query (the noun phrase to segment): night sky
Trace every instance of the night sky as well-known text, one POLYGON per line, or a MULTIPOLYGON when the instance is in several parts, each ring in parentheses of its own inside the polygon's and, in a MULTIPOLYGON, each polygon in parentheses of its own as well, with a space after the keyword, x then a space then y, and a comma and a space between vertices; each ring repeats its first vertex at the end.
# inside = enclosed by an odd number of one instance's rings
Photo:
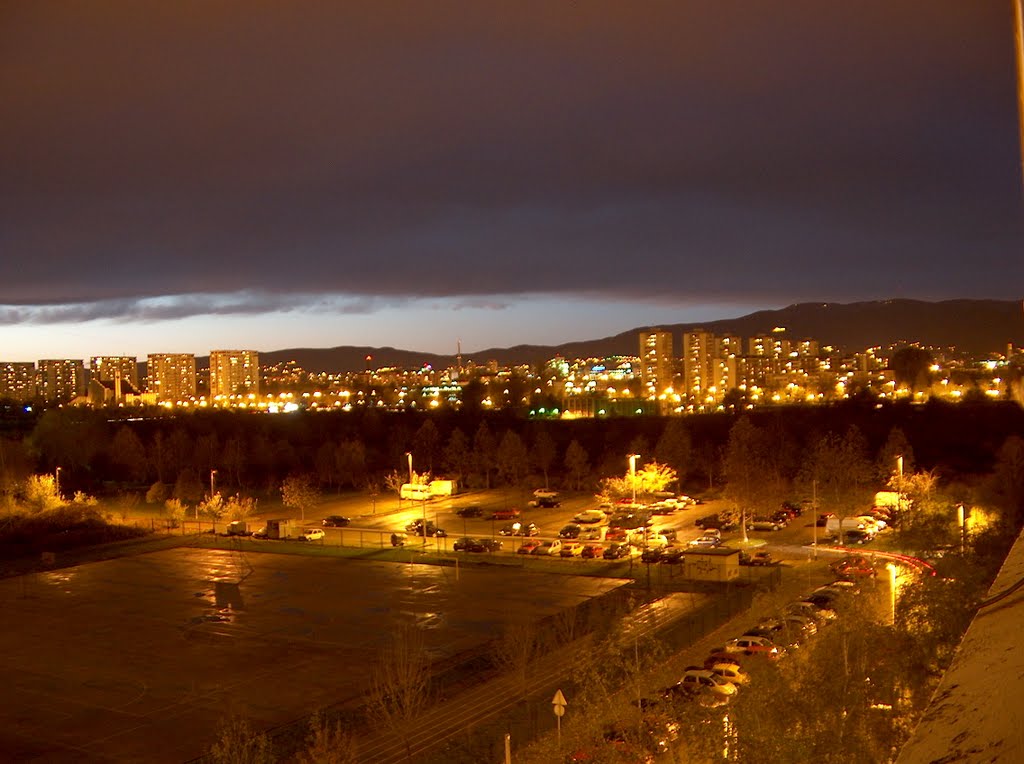
POLYGON ((254 348, 372 344, 450 353, 523 342, 547 343, 594 338, 647 324, 708 320, 804 301, 961 297, 1020 298, 1024 289, 1024 223, 1015 92, 1012 14, 1010 0, 731 0, 480 2, 241 2, 120 0, 76 3, 36 1, 3 4, 0 25, 0 360, 254 348))

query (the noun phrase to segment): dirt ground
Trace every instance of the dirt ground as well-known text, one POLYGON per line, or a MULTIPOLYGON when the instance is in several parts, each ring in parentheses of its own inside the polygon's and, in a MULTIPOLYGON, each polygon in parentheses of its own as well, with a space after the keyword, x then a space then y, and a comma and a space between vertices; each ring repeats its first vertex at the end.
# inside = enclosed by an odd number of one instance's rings
POLYGON ((285 723, 362 693, 370 676, 373 659, 396 623, 413 620, 422 627, 428 649, 439 659, 483 643, 510 621, 541 617, 622 586, 622 580, 546 574, 510 569, 452 568, 218 550, 178 549, 0 580, 0 599, 6 627, 0 631, 0 666, 6 681, 0 700, 0 760, 60 762, 181 762, 202 754, 218 725, 229 713, 246 716, 258 730, 285 723))

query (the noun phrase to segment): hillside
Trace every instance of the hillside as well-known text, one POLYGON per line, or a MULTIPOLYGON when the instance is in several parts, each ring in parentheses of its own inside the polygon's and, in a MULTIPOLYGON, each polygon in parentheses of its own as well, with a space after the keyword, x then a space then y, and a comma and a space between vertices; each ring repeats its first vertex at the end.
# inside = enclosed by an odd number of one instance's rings
MULTIPOLYGON (((815 338, 822 344, 851 349, 915 342, 937 347, 952 347, 975 354, 1004 351, 1009 343, 1024 347, 1024 315, 1020 301, 954 300, 931 303, 909 299, 851 303, 801 303, 777 310, 764 310, 736 318, 696 324, 688 323, 662 325, 658 328, 675 333, 678 353, 681 332, 701 328, 719 334, 734 334, 746 337, 769 332, 776 327, 785 327, 790 338, 815 338)), ((266 365, 292 359, 309 371, 345 372, 367 369, 366 355, 373 356, 372 367, 397 366, 413 368, 428 364, 441 368, 452 364, 455 357, 387 347, 379 348, 346 346, 326 349, 295 348, 261 353, 261 362, 266 365)), ((503 365, 541 362, 556 356, 571 358, 637 354, 637 333, 652 327, 636 327, 610 337, 552 345, 522 345, 463 353, 463 359, 481 364, 494 360, 503 365)))

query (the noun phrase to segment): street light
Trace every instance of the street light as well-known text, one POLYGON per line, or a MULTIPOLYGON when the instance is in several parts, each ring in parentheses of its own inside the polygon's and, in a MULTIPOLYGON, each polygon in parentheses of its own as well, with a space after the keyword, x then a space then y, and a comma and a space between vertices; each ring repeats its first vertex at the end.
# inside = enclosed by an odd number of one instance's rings
POLYGON ((966 527, 966 520, 965 509, 963 503, 959 503, 957 507, 958 524, 960 531, 960 552, 961 558, 964 554, 966 527))
POLYGON ((413 463, 413 456, 411 451, 405 453, 408 462, 409 480, 410 485, 414 482, 413 463))
POLYGON ((215 469, 210 470, 210 494, 211 500, 215 494, 215 477, 218 471, 215 469))
POLYGON ((886 568, 889 573, 890 593, 890 625, 895 625, 896 597, 896 589, 897 567, 892 563, 887 563, 886 568))
POLYGON ((60 466, 57 466, 55 470, 55 492, 58 498, 60 497, 60 476, 62 469, 60 466))
POLYGON ((632 504, 636 505, 636 483, 635 479, 636 471, 636 460, 641 456, 638 454, 630 454, 628 457, 630 470, 632 494, 632 504))

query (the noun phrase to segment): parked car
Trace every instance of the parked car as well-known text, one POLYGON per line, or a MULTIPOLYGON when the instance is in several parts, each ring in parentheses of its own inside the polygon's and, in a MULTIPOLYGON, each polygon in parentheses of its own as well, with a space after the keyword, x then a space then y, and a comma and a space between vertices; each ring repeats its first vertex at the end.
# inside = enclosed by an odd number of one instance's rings
POLYGON ((627 540, 629 534, 627 529, 622 527, 616 526, 618 527, 608 527, 603 538, 608 541, 623 542, 627 540))
POLYGON ((541 508, 556 508, 561 506, 559 499, 553 498, 542 497, 540 498, 536 498, 528 502, 529 506, 541 508))
POLYGON ((862 545, 867 544, 873 541, 876 534, 870 530, 864 529, 852 529, 844 532, 842 539, 843 543, 854 545, 862 545))
POLYGON ((712 548, 720 546, 722 542, 720 535, 710 535, 706 533, 705 534, 688 542, 689 546, 694 547, 699 547, 712 548))
POLYGON ((570 542, 563 543, 562 548, 560 552, 560 556, 565 557, 581 557, 584 547, 582 543, 570 541, 570 542))
POLYGON ((541 545, 541 540, 531 538, 524 541, 517 550, 517 554, 532 554, 535 549, 541 545))
POLYGON ((710 672, 735 685, 743 685, 749 683, 749 675, 737 664, 718 661, 712 662, 710 666, 705 666, 710 672))
POLYGON ((268 537, 267 527, 264 526, 253 532, 251 537, 254 539, 267 539, 268 537))
POLYGON ((480 541, 481 551, 488 552, 493 552, 500 551, 503 547, 503 543, 501 540, 492 538, 481 538, 480 541))
POLYGON ((535 499, 554 499, 558 497, 558 492, 553 490, 547 489, 537 489, 533 491, 533 495, 535 499))
POLYGON ((477 518, 482 517, 483 513, 482 508, 476 505, 471 505, 457 509, 456 513, 459 517, 468 518, 477 518))
POLYGON ((581 557, 585 559, 599 559, 603 557, 604 551, 603 545, 599 544, 584 544, 581 554, 581 557))
POLYGON ((604 550, 603 557, 608 560, 613 560, 635 556, 637 553, 636 548, 628 544, 614 543, 604 550))
POLYGON ((543 541, 532 550, 532 554, 536 555, 553 556, 558 556, 562 548, 562 541, 555 539, 557 540, 543 541))
POLYGON ((663 548, 659 546, 654 547, 650 547, 644 550, 641 555, 641 561, 645 563, 651 564, 659 562, 663 555, 663 548))
POLYGON ((663 564, 680 564, 684 558, 684 550, 680 548, 668 548, 663 551, 659 561, 663 564))
POLYGON ((727 640, 723 647, 726 652, 733 652, 753 656, 762 656, 770 658, 776 658, 780 655, 780 650, 770 639, 759 636, 742 636, 734 639, 727 640))
POLYGON ((312 529, 305 529, 302 535, 298 537, 298 540, 303 541, 309 541, 322 540, 326 535, 323 529, 319 528, 314 528, 312 529))
POLYGON ((738 520, 730 513, 720 513, 701 517, 694 521, 697 528, 706 529, 732 530, 738 527, 738 520))
POLYGON ((349 525, 351 521, 348 517, 334 515, 323 518, 322 523, 323 527, 344 527, 349 525))
POLYGON ((534 536, 539 534, 539 529, 533 522, 527 523, 514 522, 505 526, 498 531, 500 535, 507 536, 534 536))
POLYGON ((737 692, 737 686, 709 670, 695 667, 691 667, 684 672, 680 682, 684 687, 689 686, 701 689, 726 697, 734 696, 737 692))
POLYGON ((453 551, 476 551, 480 546, 480 539, 469 537, 464 537, 456 540, 452 546, 453 551))
POLYGON ((759 551, 752 554, 740 550, 740 565, 757 566, 769 566, 774 564, 773 558, 770 552, 764 551, 759 551))
POLYGON ((520 510, 516 509, 498 509, 493 511, 490 519, 495 520, 514 520, 520 516, 520 510))
POLYGON ((422 519, 417 519, 406 526, 405 531, 416 536, 441 537, 447 536, 446 531, 436 526, 434 522, 428 520, 426 524, 426 530, 424 534, 424 525, 422 519))
POLYGON ((599 509, 587 509, 576 514, 573 519, 576 523, 590 524, 603 522, 605 518, 605 514, 599 509))
POLYGON ((605 539, 607 528, 606 526, 590 526, 581 529, 579 537, 582 540, 595 540, 600 541, 605 539))
POLYGON ((570 523, 562 527, 558 534, 559 538, 566 539, 575 539, 579 538, 581 531, 581 526, 575 523, 570 523))
POLYGON ((834 518, 837 516, 833 513, 829 512, 820 513, 815 523, 817 527, 826 527, 829 520, 834 518))
POLYGON ((806 601, 797 601, 787 606, 787 613, 798 616, 808 618, 818 623, 833 620, 837 617, 836 613, 831 609, 823 610, 813 603, 806 601))
POLYGON ((766 531, 780 531, 785 525, 768 517, 757 516, 748 521, 747 530, 766 531))

